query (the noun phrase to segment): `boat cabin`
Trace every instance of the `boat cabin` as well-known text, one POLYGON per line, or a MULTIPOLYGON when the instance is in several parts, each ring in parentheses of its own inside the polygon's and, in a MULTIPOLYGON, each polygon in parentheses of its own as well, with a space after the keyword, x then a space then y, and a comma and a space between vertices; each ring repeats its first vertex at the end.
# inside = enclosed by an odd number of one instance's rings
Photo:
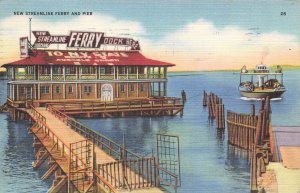
POLYGON ((254 73, 269 73, 269 69, 268 68, 265 64, 258 64, 255 68, 254 73))

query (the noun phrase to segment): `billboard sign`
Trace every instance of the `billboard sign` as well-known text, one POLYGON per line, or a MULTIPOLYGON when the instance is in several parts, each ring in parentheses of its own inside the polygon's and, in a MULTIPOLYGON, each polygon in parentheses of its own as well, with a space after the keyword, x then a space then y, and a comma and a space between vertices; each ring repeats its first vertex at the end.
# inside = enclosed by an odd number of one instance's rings
POLYGON ((29 50, 28 45, 28 37, 21 37, 20 40, 20 56, 21 58, 25 58, 29 57, 28 48, 29 50))
POLYGON ((46 48, 50 46, 52 44, 66 44, 68 48, 100 48, 102 44, 103 45, 126 46, 131 48, 131 50, 140 50, 139 42, 134 40, 130 38, 110 37, 105 37, 103 32, 89 32, 75 31, 71 31, 69 35, 68 36, 64 35, 52 35, 47 31, 33 31, 33 33, 36 39, 33 45, 34 48, 46 48))

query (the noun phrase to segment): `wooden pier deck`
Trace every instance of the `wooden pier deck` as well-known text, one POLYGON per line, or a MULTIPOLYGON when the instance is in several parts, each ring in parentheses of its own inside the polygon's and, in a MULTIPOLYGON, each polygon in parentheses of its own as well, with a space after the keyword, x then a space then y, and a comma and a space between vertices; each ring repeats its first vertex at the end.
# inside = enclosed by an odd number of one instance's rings
POLYGON ((38 147, 43 146, 43 148, 36 148, 36 154, 37 160, 33 164, 33 168, 38 168, 44 160, 50 157, 50 162, 55 164, 49 165, 49 169, 43 178, 47 178, 59 167, 65 175, 60 175, 57 183, 51 187, 52 192, 59 192, 58 190, 65 185, 68 178, 68 188, 70 191, 70 180, 79 192, 97 192, 99 186, 107 192, 142 192, 161 193, 164 191, 157 186, 154 168, 155 162, 152 158, 142 158, 110 141, 102 136, 96 135, 90 131, 87 133, 86 128, 79 124, 74 120, 59 112, 52 108, 47 109, 43 107, 26 109, 30 117, 36 122, 31 129, 37 140, 35 140, 34 147, 38 147), (80 152, 82 147, 86 148, 87 147, 91 148, 87 143, 93 143, 93 159, 90 161, 90 156, 83 157, 82 154, 87 154, 87 151, 80 152), (76 179, 81 178, 83 182, 80 183, 74 178, 76 172, 76 179), (83 142, 87 142, 85 146, 81 146, 83 142), (145 176, 145 172, 151 173, 145 176), (121 158, 124 153, 122 161, 118 158, 121 158), (81 145, 77 147, 77 143, 81 145), (133 157, 136 158, 130 161, 133 157), (75 164, 76 167, 72 168, 75 164))
MULTIPOLYGON (((77 142, 87 140, 83 136, 71 129, 71 128, 58 118, 54 116, 51 112, 47 111, 46 108, 41 107, 36 109, 38 111, 46 118, 47 122, 47 124, 58 137, 67 145, 69 145, 77 142)), ((112 157, 108 155, 102 150, 96 146, 95 150, 97 163, 101 164, 111 162, 116 160, 112 157)))
POLYGON ((113 117, 117 116, 124 117, 132 115, 139 116, 161 116, 165 115, 170 116, 174 116, 178 114, 183 115, 183 103, 181 99, 177 98, 161 98, 153 99, 147 98, 145 99, 119 100, 115 101, 101 102, 94 101, 84 102, 77 101, 61 103, 58 102, 54 103, 47 103, 46 107, 47 106, 52 106, 57 109, 66 114, 71 115, 77 115, 91 117, 113 117))

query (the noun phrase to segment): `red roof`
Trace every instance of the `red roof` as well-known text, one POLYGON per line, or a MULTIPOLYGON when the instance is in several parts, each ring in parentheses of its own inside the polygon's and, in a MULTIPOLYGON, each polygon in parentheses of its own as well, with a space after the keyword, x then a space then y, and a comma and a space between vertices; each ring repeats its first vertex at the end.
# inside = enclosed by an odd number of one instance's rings
POLYGON ((138 51, 82 51, 60 50, 32 50, 32 54, 30 54, 30 57, 26 58, 10 63, 4 65, 2 66, 17 65, 99 65, 104 66, 108 65, 121 66, 166 66, 176 66, 173 64, 156 60, 149 59, 144 56, 138 51))

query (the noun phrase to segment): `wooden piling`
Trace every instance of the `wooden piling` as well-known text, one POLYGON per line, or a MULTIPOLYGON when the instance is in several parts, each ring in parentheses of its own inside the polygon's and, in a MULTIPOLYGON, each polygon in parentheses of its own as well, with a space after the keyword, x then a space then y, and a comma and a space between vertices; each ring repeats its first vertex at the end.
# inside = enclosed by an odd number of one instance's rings
POLYGON ((265 102, 264 98, 261 98, 260 103, 260 110, 264 110, 264 106, 265 102))
POLYGON ((271 113, 270 99, 270 98, 268 95, 266 98, 265 109, 266 109, 268 114, 271 113))
POLYGON ((217 129, 224 129, 225 127, 224 109, 224 105, 222 104, 216 104, 216 125, 217 129))
POLYGON ((257 184, 257 163, 256 150, 255 145, 253 145, 253 149, 251 159, 251 184, 250 186, 251 192, 257 192, 258 189, 257 184))
POLYGON ((262 129, 263 115, 263 111, 260 111, 258 114, 257 128, 256 131, 255 143, 256 145, 260 145, 261 143, 261 135, 262 129))
POLYGON ((182 101, 185 103, 187 99, 186 97, 186 93, 183 89, 181 93, 182 97, 182 101))
POLYGON ((255 116, 255 106, 256 105, 252 104, 250 106, 250 114, 251 116, 255 116))
POLYGON ((207 106, 207 95, 206 91, 203 91, 203 106, 207 106))

